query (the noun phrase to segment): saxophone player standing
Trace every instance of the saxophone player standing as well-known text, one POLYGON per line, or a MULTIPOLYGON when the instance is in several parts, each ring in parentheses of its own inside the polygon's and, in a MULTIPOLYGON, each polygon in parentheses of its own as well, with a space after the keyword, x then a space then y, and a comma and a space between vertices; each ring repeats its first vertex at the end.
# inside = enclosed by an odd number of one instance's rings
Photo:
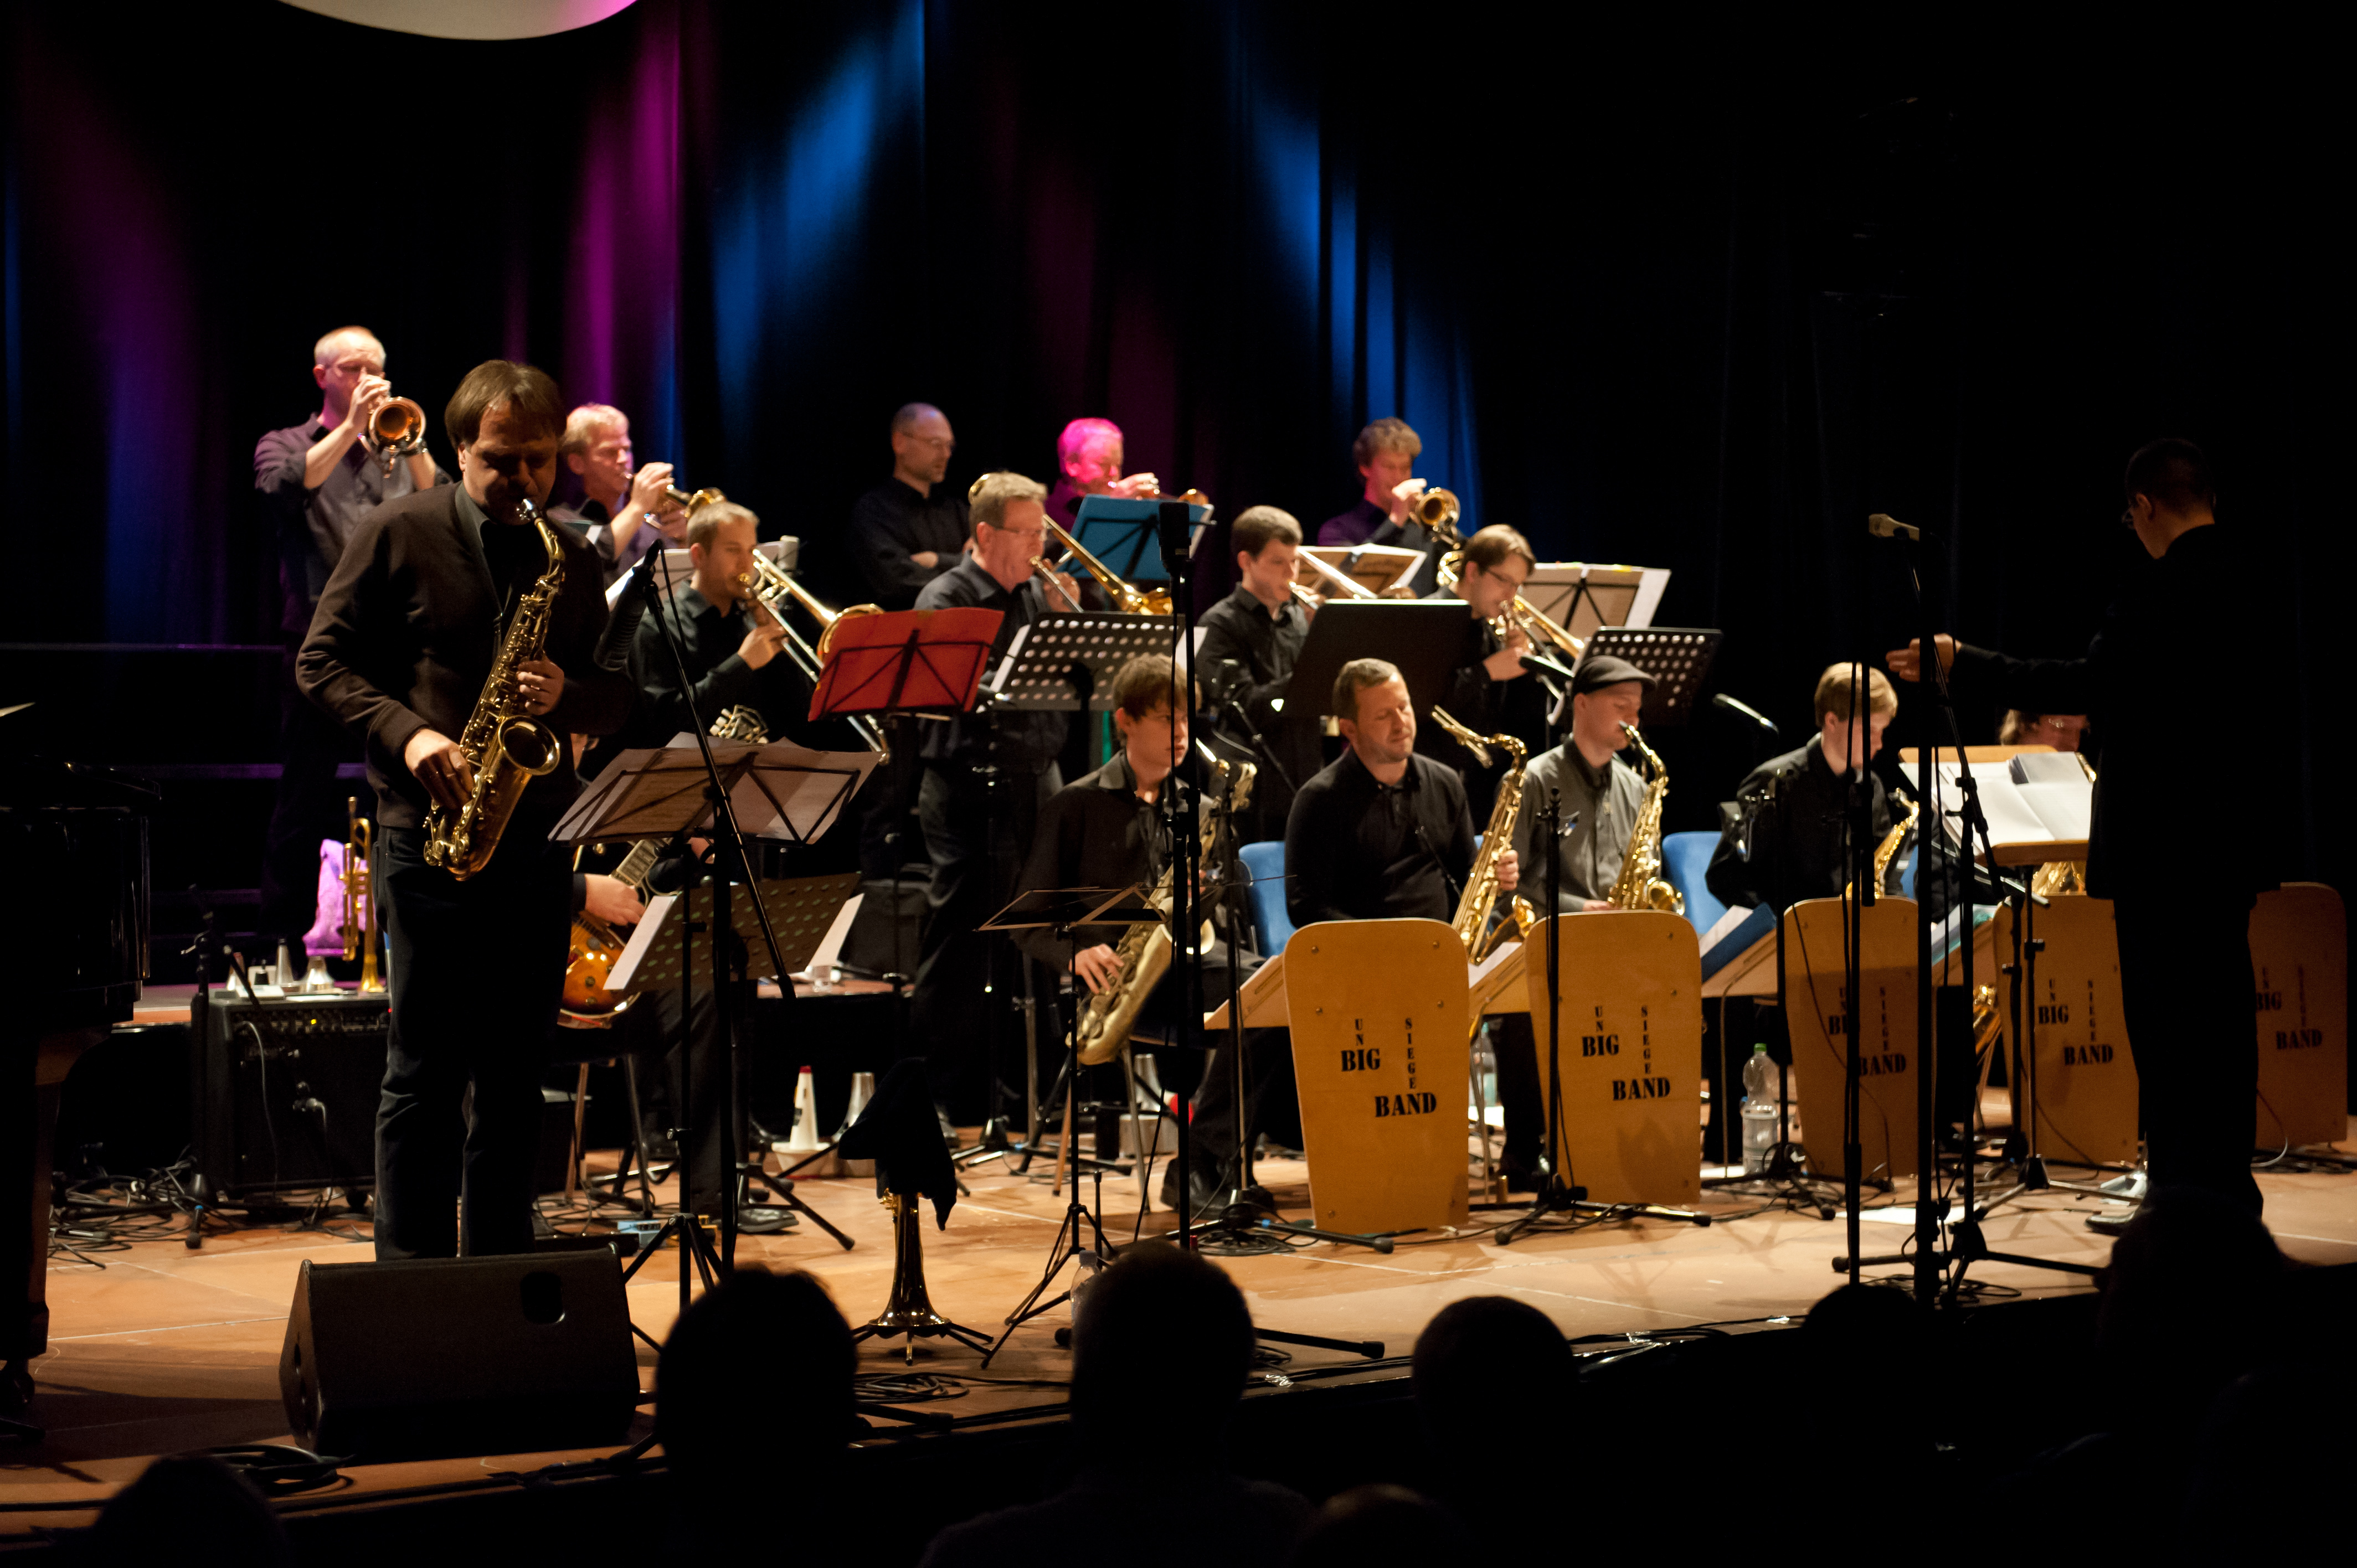
MULTIPOLYGON (((361 736, 378 803, 382 883, 392 953, 391 1024, 376 1131, 375 1248, 379 1260, 525 1251, 532 1241, 531 1170, 539 1123, 539 1052, 560 997, 571 889, 567 854, 546 836, 578 786, 565 746, 547 774, 530 780, 487 865, 463 881, 427 862, 425 823, 432 805, 456 814, 470 797, 476 761, 458 744, 519 607, 555 568, 522 507, 545 503, 566 415, 554 381, 532 366, 491 360, 469 371, 447 403, 445 429, 459 460, 459 482, 382 505, 361 522, 325 588, 296 664, 303 693, 361 736)), ((573 530, 551 527, 563 559, 543 649, 515 665, 520 706, 558 733, 607 734, 622 724, 631 700, 627 674, 600 667, 595 651, 606 622, 601 562, 573 530)))

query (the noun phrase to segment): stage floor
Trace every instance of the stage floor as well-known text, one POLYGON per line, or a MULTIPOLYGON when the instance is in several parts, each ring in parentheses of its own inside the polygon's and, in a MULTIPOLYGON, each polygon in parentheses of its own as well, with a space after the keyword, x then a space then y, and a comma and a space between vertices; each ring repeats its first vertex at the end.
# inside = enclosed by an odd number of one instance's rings
MULTIPOLYGON (((34 1365, 38 1388, 30 1417, 48 1431, 38 1445, 0 1448, 0 1503, 98 1501, 137 1475, 152 1455, 214 1445, 287 1441, 275 1373, 298 1262, 366 1259, 366 1230, 355 1219, 318 1230, 254 1229, 210 1236, 197 1251, 172 1237, 50 1265, 51 1351, 34 1365)), ((1463 1236, 1405 1239, 1390 1256, 1323 1242, 1275 1256, 1222 1258, 1264 1327, 1349 1340, 1381 1340, 1388 1355, 1405 1357, 1422 1326, 1448 1302, 1472 1294, 1510 1293, 1540 1306, 1569 1336, 1739 1323, 1767 1329, 1801 1314, 1834 1286, 1846 1226, 1736 1196, 1712 1196, 1708 1228, 1655 1219, 1530 1234, 1505 1247, 1478 1229, 1463 1236)), ((993 1333, 1036 1282, 1064 1210, 1039 1168, 1030 1180, 991 1162, 966 1173, 973 1195, 958 1203, 944 1231, 925 1224, 926 1276, 935 1308, 961 1323, 993 1333)), ((893 1271, 890 1223, 867 1177, 802 1181, 799 1193, 857 1242, 847 1253, 806 1221, 796 1232, 742 1240, 739 1259, 817 1273, 855 1325, 882 1309, 893 1271)), ((1052 1334, 1069 1317, 1061 1307, 1019 1331, 985 1374, 976 1355, 943 1338, 920 1342, 914 1369, 973 1379, 963 1397, 930 1409, 957 1418, 1057 1403, 1070 1361, 1052 1334)), ((2262 1171, 2267 1220, 2287 1255, 2316 1263, 2357 1262, 2357 1175, 2262 1171)), ((2050 1193, 2002 1208, 1985 1228, 1992 1250, 2100 1264, 2110 1243, 2081 1223, 2095 1200, 2050 1193)), ((582 1453, 351 1467, 345 1498, 529 1469, 582 1453)), ((677 1308, 676 1250, 652 1259, 630 1287, 635 1322, 660 1340, 677 1308)), ((1971 1277, 2032 1296, 2089 1290, 2083 1276, 1981 1262, 1971 1277)), ((1108 1176, 1102 1187, 1109 1240, 1125 1243, 1137 1228, 1137 1179, 1108 1176)), ((1308 1209, 1307 1167, 1280 1162, 1261 1168, 1281 1207, 1308 1209)), ((0 1512, 0 1538, 89 1520, 78 1512, 0 1512)), ((907 1366, 898 1342, 862 1344, 862 1372, 896 1372, 907 1366)), ((1875 1220, 1864 1227, 1868 1255, 1899 1251, 1909 1228, 1875 1220)), ((1295 1348, 1294 1368, 1342 1368, 1354 1357, 1295 1348)), ((1166 1231, 1174 1217, 1160 1211, 1145 1218, 1144 1234, 1166 1231)), ((654 1353, 641 1344, 638 1359, 651 1388, 654 1353)), ((1905 1187, 1882 1203, 1895 1215, 1910 1196, 1905 1187)))

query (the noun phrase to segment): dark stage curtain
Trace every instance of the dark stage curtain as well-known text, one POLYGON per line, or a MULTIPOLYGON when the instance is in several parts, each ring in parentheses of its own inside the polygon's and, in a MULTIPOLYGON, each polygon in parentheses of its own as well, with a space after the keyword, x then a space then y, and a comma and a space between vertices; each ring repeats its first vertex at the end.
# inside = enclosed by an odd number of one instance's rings
MULTIPOLYGON (((1466 498, 1469 521, 1521 526, 1546 556, 1672 567, 1661 623, 1726 628, 1716 682, 1803 735, 1813 673, 1833 659, 1900 642, 1917 624, 1896 559, 1858 537, 1871 509, 1942 529, 1933 592, 1958 633, 2028 654, 2080 650, 2136 552, 2115 522, 2123 458, 2153 435, 2185 434, 2212 450, 2251 572, 2220 587, 2217 622, 2186 628, 2185 657, 2232 657, 2262 621, 2286 651, 2253 671, 2248 712, 2186 715, 2190 777, 2262 779, 2263 821, 2217 820, 2190 793, 2189 836, 2246 832, 2279 843, 2284 871, 2352 885, 2328 804, 2343 769, 2333 627, 2352 551, 2330 489, 2345 445, 2348 305, 2332 245, 2346 110, 2287 58, 2258 72, 2163 73, 2110 57, 2027 70, 2014 53, 1862 62, 1805 36, 1698 38, 1480 11, 1261 5, 705 5, 645 0, 595 27, 530 42, 472 46, 369 31, 261 0, 143 13, 135 48, 102 7, 17 6, 6 27, 5 456, 16 499, 12 640, 237 644, 269 641, 275 565, 250 498, 252 440, 316 408, 307 354, 323 329, 359 320, 385 338, 393 384, 435 412, 471 362, 520 354, 633 416, 641 458, 667 457, 801 537, 826 589, 847 593, 834 541, 855 495, 887 474, 889 411, 919 397, 946 409, 961 441, 951 483, 1001 465, 1051 478, 1055 432, 1083 413, 1123 424, 1131 464, 1211 492, 1224 516, 1273 501, 1314 526, 1355 498, 1348 440, 1368 417, 1402 413, 1426 441, 1420 470, 1466 498)), ((268 756, 266 723, 230 746, 242 702, 137 718, 21 672, 0 700, 45 699, 31 735, 87 756, 268 756)), ((1670 826, 1700 828, 1761 747, 1720 714, 1656 738, 1674 772, 1670 826)), ((1894 740, 1911 743, 1924 705, 1911 692, 1894 740)))

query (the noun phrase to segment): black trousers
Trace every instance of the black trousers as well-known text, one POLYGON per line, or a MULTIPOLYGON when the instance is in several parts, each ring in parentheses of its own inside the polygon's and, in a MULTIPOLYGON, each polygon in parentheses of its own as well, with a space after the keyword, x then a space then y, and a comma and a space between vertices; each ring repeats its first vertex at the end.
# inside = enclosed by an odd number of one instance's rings
POLYGON ((346 801, 358 787, 345 788, 336 776, 339 763, 360 760, 360 748, 339 723, 305 698, 295 684, 295 660, 299 643, 289 644, 283 660, 279 734, 280 774, 266 830, 257 935, 286 940, 299 956, 302 939, 315 922, 320 842, 345 839, 348 822, 346 801))
POLYGON ((540 1080, 566 959, 570 888, 569 854, 544 839, 546 824, 512 823, 488 868, 464 883, 425 863, 423 830, 385 827, 379 838, 392 964, 387 1059, 376 1126, 375 1248, 379 1261, 527 1251, 532 1243, 533 1168, 541 1116, 540 1080))
POLYGON ((978 1120, 985 1112, 995 1043, 1008 1026, 1011 998, 1021 993, 1021 953, 1001 934, 975 929, 1010 900, 1042 806, 1062 784, 1060 771, 1052 766, 1041 774, 1004 773, 994 787, 973 769, 959 764, 927 763, 920 791, 920 815, 932 873, 910 1014, 911 1039, 903 1042, 903 1053, 923 1055, 934 1099, 960 1121, 978 1120))
POLYGON ((2138 1074, 2149 1177, 2154 1185, 2202 1187, 2257 1214, 2263 1202, 2251 1170, 2255 1113, 2257 1063, 2254 1006, 2255 984, 2248 944, 2249 906, 2216 908, 2184 897, 2115 900, 2115 914, 2126 1025, 2138 1074))

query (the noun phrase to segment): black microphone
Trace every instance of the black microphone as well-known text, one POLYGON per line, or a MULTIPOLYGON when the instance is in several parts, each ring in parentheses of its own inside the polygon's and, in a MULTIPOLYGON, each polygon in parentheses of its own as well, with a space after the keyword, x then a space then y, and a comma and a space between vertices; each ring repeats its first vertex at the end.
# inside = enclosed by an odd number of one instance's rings
POLYGON ((596 662, 603 669, 615 672, 626 667, 634 635, 652 599, 656 588, 655 560, 662 553, 661 545, 648 551, 634 568, 631 579, 615 603, 596 650, 596 662))
POLYGON ((1725 693, 1717 693, 1711 699, 1713 704, 1722 709, 1742 715, 1757 725, 1771 736, 1781 737, 1779 726, 1754 708, 1725 693))
POLYGON ((1567 683, 1574 680, 1574 671, 1569 668, 1551 659, 1534 653, 1521 655, 1520 663, 1524 670, 1553 676, 1567 683))

